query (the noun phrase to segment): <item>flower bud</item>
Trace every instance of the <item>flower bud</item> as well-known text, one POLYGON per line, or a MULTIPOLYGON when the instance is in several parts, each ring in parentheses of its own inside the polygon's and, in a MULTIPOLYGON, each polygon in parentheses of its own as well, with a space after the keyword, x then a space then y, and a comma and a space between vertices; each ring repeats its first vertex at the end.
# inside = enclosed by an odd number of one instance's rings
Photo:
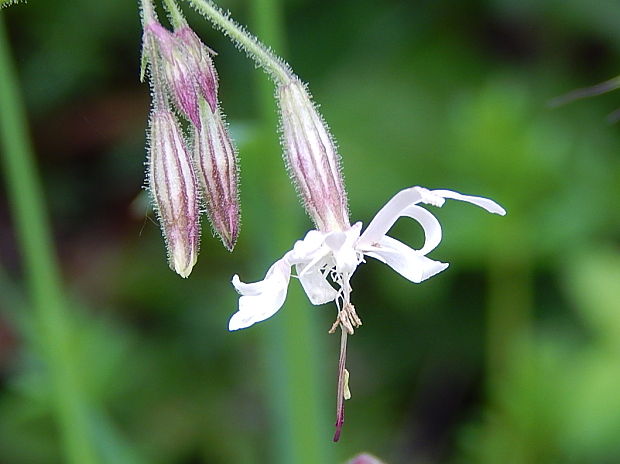
POLYGON ((198 89, 199 94, 208 102, 212 110, 216 111, 218 104, 217 100, 218 78, 211 56, 214 52, 202 43, 200 39, 187 24, 175 30, 174 34, 178 41, 178 43, 184 47, 187 66, 194 79, 198 89))
POLYGON ((237 184, 238 173, 235 149, 219 110, 213 111, 211 106, 204 99, 200 99, 200 114, 201 124, 200 128, 194 128, 194 160, 196 167, 196 173, 202 188, 209 218, 214 230, 219 236, 227 249, 232 250, 236 242, 239 230, 239 208, 237 184))
POLYGON ((167 109, 155 108, 151 116, 149 138, 150 153, 149 162, 149 185, 159 219, 167 249, 170 268, 183 277, 188 277, 197 259, 199 244, 200 229, 198 193, 193 165, 180 129, 173 113, 167 109))
POLYGON ((195 125, 199 125, 197 85, 193 60, 188 60, 188 54, 185 47, 174 34, 165 28, 155 20, 146 25, 146 34, 152 34, 154 39, 155 53, 152 54, 155 61, 152 65, 161 67, 165 83, 176 106, 181 113, 195 125))
POLYGON ((332 139, 325 124, 311 100, 303 84, 299 80, 295 79, 278 87, 278 101, 280 108, 283 135, 282 140, 289 171, 292 176, 305 207, 318 229, 324 232, 349 229, 350 225, 348 217, 347 198, 340 167, 340 159, 332 139))

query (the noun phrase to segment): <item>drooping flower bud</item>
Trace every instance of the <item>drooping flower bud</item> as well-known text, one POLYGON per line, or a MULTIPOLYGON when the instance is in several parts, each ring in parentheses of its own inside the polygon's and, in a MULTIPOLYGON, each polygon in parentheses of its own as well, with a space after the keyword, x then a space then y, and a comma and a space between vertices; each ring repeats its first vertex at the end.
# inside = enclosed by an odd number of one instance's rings
POLYGON ((197 127, 200 123, 198 103, 197 83, 195 73, 194 59, 188 61, 188 54, 185 47, 173 33, 163 27, 156 19, 145 25, 145 34, 150 34, 154 39, 155 49, 153 54, 153 59, 161 68, 163 72, 163 77, 173 100, 178 110, 197 127))
POLYGON ((169 109, 156 107, 151 115, 149 137, 150 154, 149 159, 149 185, 159 219, 167 249, 170 268, 183 277, 187 277, 195 264, 198 255, 200 230, 198 190, 192 162, 183 136, 173 113, 169 109))
POLYGON ((331 136, 322 118, 319 114, 303 84, 296 78, 287 83, 280 85, 277 93, 281 117, 284 149, 289 171, 293 178, 306 209, 320 231, 325 232, 350 229, 348 215, 347 198, 340 166, 340 159, 331 136))
POLYGON ((194 160, 196 167, 196 174, 202 188, 209 218, 214 230, 219 236, 227 249, 232 250, 237 240, 239 229, 239 207, 237 185, 238 172, 235 148, 219 110, 213 111, 211 105, 201 98, 200 103, 200 112, 201 124, 200 128, 194 128, 194 160))
POLYGON ((218 78, 216 70, 211 57, 216 53, 203 44, 199 38, 189 26, 186 24, 175 30, 174 34, 179 44, 184 47, 186 64, 190 74, 192 75, 197 87, 199 93, 209 104, 214 112, 218 106, 217 94, 218 86, 218 78))

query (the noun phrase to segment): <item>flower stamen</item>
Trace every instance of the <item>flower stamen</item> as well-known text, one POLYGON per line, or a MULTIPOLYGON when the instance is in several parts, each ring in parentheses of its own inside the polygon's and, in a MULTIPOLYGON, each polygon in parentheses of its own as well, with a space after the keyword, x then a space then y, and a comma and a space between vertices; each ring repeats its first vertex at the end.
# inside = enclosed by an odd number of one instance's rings
POLYGON ((337 317, 335 321, 332 326, 328 332, 331 334, 335 332, 339 325, 341 325, 343 330, 346 330, 347 334, 354 335, 354 328, 358 328, 362 325, 362 321, 356 313, 354 305, 349 302, 344 304, 343 309, 339 309, 337 317))

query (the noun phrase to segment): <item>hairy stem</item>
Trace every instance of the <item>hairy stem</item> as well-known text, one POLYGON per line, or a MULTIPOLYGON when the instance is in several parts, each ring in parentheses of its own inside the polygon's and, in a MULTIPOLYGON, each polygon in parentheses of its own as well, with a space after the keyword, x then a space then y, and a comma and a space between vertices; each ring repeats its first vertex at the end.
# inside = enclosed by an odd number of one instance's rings
POLYGON ((272 77, 277 84, 284 85, 290 82, 295 78, 289 66, 281 59, 274 54, 271 50, 232 19, 210 0, 187 0, 194 8, 205 16, 214 26, 222 31, 226 35, 240 48, 272 77))
POLYGON ((169 14, 170 20, 175 30, 186 25, 187 23, 182 13, 175 0, 164 0, 164 4, 169 14))

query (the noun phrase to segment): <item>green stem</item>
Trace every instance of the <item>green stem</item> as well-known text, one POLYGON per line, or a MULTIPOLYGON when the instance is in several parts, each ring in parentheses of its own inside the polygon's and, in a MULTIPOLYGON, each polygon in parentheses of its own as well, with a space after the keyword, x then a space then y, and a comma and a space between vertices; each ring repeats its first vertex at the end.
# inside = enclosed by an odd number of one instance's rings
POLYGON ((492 237, 501 237, 501 242, 495 241, 490 244, 487 304, 487 381, 489 394, 494 402, 499 389, 509 374, 514 362, 515 349, 522 349, 528 345, 522 345, 524 339, 529 333, 531 326, 531 315, 533 304, 532 262, 527 250, 531 250, 533 246, 527 246, 527 236, 522 225, 512 217, 510 221, 497 226, 497 231, 492 237), (507 242, 515 244, 517 240, 523 245, 517 253, 503 245, 507 242))
POLYGON ((215 27, 219 29, 230 38, 238 46, 242 49, 260 66, 272 77, 277 84, 284 85, 295 79, 294 75, 288 65, 281 59, 272 53, 270 49, 249 33, 242 27, 236 23, 225 13, 210 0, 187 0, 196 10, 203 14, 215 27))
POLYGON ((19 95, 17 80, 9 50, 3 18, 0 12, 0 137, 4 156, 2 156, 6 184, 23 259, 30 296, 41 344, 49 372, 55 412, 61 432, 66 462, 73 464, 89 464, 98 462, 89 431, 85 396, 81 388, 78 362, 72 340, 73 334, 70 327, 70 316, 67 312, 44 206, 42 192, 26 127, 26 117, 19 95))
POLYGON ((187 23, 182 13, 175 0, 164 0, 164 4, 169 14, 170 20, 175 30, 187 25, 187 23))

